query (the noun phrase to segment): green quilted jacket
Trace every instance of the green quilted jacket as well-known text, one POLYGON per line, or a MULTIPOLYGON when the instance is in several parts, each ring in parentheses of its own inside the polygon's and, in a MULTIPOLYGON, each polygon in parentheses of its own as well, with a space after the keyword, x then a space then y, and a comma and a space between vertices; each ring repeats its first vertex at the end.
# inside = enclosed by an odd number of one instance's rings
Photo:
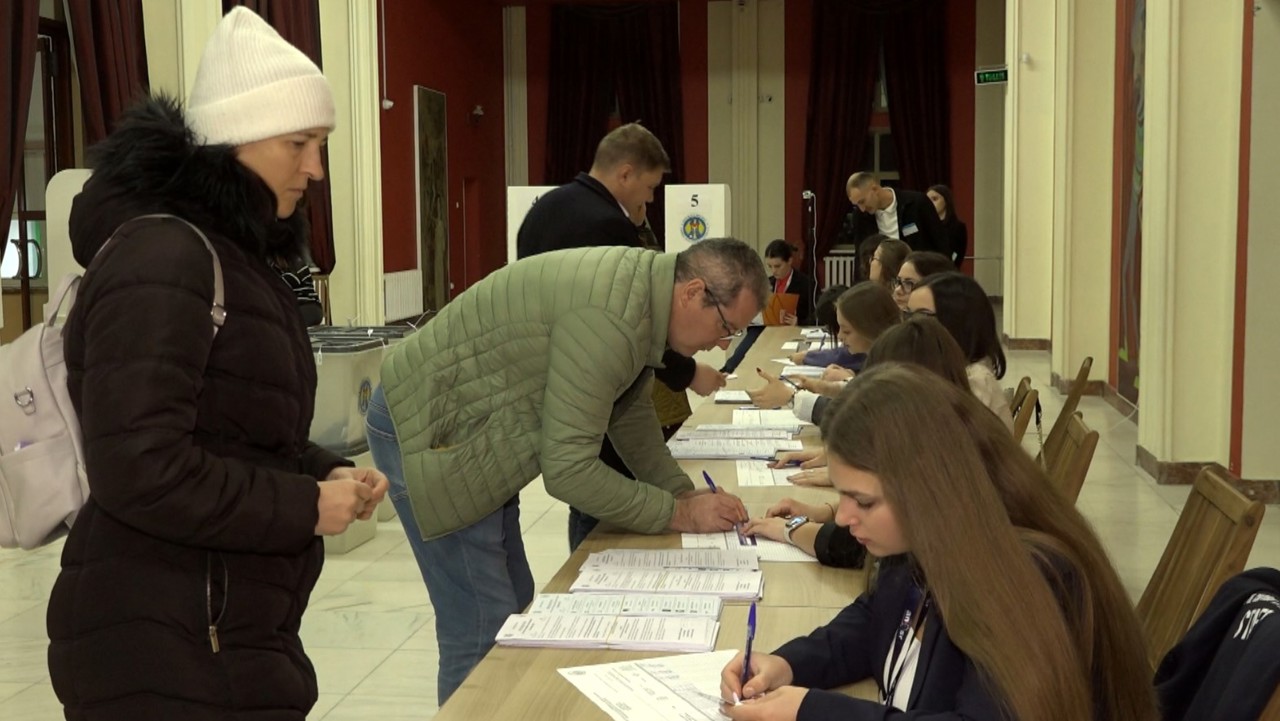
POLYGON ((424 540, 439 537, 472 524, 499 508, 541 473, 549 493, 591 515, 635 531, 653 533, 666 529, 674 509, 674 494, 694 488, 665 447, 651 399, 652 367, 660 367, 668 333, 676 256, 634 248, 602 247, 552 252, 525 259, 495 272, 457 297, 417 333, 393 349, 383 363, 381 379, 402 451, 405 478, 417 524, 424 540), (627 479, 600 462, 598 455, 606 431, 638 481, 627 479))

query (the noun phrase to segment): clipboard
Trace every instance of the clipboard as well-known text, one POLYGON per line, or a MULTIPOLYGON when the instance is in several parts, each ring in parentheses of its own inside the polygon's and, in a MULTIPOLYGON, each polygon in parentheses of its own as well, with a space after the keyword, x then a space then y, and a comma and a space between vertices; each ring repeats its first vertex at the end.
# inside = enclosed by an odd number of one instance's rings
POLYGON ((770 298, 763 311, 763 318, 765 326, 774 326, 783 325, 782 316, 783 311, 793 315, 797 313, 799 294, 785 293, 778 294, 774 293, 770 298))

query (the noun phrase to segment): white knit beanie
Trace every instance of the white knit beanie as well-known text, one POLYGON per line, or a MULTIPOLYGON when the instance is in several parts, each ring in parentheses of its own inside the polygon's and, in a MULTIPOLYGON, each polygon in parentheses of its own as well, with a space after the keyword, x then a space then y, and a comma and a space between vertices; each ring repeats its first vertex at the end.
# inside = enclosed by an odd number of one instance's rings
POLYGON ((239 5, 223 17, 205 47, 187 104, 186 115, 199 144, 225 144, 236 146, 312 128, 335 128, 335 112, 331 88, 319 68, 302 52, 286 41, 258 15, 239 5))

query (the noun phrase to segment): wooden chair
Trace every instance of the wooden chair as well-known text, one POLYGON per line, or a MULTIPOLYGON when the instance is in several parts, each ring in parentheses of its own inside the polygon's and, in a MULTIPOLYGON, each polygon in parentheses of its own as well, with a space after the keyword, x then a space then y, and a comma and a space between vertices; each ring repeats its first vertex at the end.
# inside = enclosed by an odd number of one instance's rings
POLYGON ((1165 550, 1136 608, 1148 643, 1149 658, 1154 670, 1167 652, 1183 637, 1225 580, 1241 572, 1250 554, 1264 511, 1263 503, 1247 498, 1234 487, 1232 474, 1217 464, 1207 466, 1199 473, 1165 550))
POLYGON ((1030 377, 1023 377, 1013 395, 1010 407, 1013 414, 1013 433, 1016 441, 1021 442, 1033 418, 1037 416, 1038 391, 1030 387, 1030 377))
POLYGON ((1086 357, 1081 366, 1075 379, 1071 385, 1061 411, 1049 433, 1045 438, 1041 452, 1037 459, 1047 469, 1051 468, 1066 439, 1067 427, 1072 416, 1076 413, 1080 399, 1087 384, 1093 361, 1092 357, 1086 357))
POLYGON ((1100 438, 1098 432, 1089 430, 1084 422, 1080 411, 1069 416, 1063 444, 1048 470, 1050 479, 1063 496, 1073 502, 1077 500, 1100 438))

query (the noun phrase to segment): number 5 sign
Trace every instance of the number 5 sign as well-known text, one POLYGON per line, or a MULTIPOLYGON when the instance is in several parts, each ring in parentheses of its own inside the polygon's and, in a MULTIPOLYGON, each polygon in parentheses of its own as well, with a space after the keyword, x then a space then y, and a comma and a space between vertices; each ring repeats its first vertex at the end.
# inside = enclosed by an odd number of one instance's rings
POLYGON ((728 185, 705 185, 665 185, 665 247, 668 252, 678 252, 705 238, 729 236, 730 193, 728 185))

